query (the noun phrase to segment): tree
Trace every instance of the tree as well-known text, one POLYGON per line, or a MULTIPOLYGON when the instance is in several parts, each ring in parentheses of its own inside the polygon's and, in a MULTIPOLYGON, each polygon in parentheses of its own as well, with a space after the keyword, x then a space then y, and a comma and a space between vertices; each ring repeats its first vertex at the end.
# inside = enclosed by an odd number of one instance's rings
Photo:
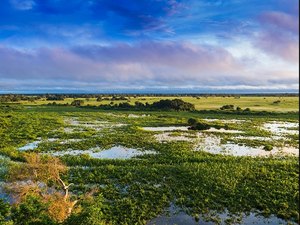
POLYGON ((70 104, 73 106, 82 106, 84 103, 84 101, 82 100, 75 100, 70 104))
POLYGON ((61 222, 70 216, 71 213, 78 200, 72 200, 69 191, 70 184, 68 185, 62 180, 61 175, 67 172, 67 167, 61 163, 60 159, 50 156, 40 156, 39 154, 29 153, 25 155, 25 163, 20 164, 10 168, 8 182, 6 188, 13 197, 18 205, 17 212, 24 212, 23 207, 29 205, 25 202, 29 201, 30 208, 31 208, 40 202, 48 207, 42 212, 47 211, 47 216, 57 222, 61 222))
POLYGON ((192 104, 184 101, 180 99, 175 99, 171 100, 167 99, 165 100, 161 100, 157 102, 154 102, 151 107, 155 109, 173 110, 180 111, 191 111, 195 110, 195 106, 192 104))

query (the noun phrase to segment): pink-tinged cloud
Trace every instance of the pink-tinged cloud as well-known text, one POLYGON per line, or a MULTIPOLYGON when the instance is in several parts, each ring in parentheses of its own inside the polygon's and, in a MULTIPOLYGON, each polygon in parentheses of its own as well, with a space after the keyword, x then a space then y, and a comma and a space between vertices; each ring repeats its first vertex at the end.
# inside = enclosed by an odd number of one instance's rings
POLYGON ((53 49, 45 48, 24 52, 9 48, 4 47, 0 48, 0 77, 5 78, 28 79, 60 79, 121 82, 151 81, 164 82, 201 81, 211 80, 210 78, 222 75, 235 74, 241 67, 235 59, 225 50, 217 47, 197 46, 189 44, 163 43, 157 43, 149 42, 133 46, 122 44, 110 47, 93 46, 85 47, 78 47, 71 50, 58 48, 53 49))
POLYGON ((132 45, 124 44, 116 44, 112 46, 78 46, 70 49, 56 48, 43 48, 27 51, 23 51, 5 47, 0 47, 0 81, 17 80, 24 82, 36 81, 41 87, 55 82, 56 86, 65 86, 71 83, 80 86, 95 85, 93 84, 112 87, 139 87, 137 86, 152 87, 213 86, 217 87, 226 86, 244 85, 257 87, 278 84, 290 86, 294 82, 297 75, 294 70, 289 71, 289 78, 284 77, 285 71, 283 71, 279 74, 274 74, 275 71, 251 70, 251 65, 249 65, 242 60, 233 57, 229 52, 222 48, 217 46, 198 45, 189 43, 167 42, 144 42, 132 45))
POLYGON ((294 15, 281 12, 266 12, 260 17, 260 21, 262 26, 262 30, 259 35, 256 43, 258 47, 259 47, 267 53, 282 59, 296 64, 299 60, 299 15, 297 14, 294 15))

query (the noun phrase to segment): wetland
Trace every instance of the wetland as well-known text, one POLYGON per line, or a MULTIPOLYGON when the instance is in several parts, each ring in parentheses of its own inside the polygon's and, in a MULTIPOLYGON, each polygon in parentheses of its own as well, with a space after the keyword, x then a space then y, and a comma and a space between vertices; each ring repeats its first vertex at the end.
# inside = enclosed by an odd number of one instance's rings
MULTIPOLYGON (((46 105, 44 101, 33 103, 2 103, 0 110, 0 182, 2 187, 7 181, 7 172, 11 166, 24 163, 24 154, 33 153, 40 155, 51 155, 60 159, 68 168, 68 172, 63 177, 66 182, 72 185, 69 190, 77 196, 82 196, 96 189, 101 201, 98 215, 101 215, 101 224, 212 224, 296 224, 299 219, 299 124, 297 107, 298 101, 294 101, 294 111, 276 109, 272 109, 265 115, 259 111, 248 113, 243 113, 215 111, 129 110, 111 110, 88 107, 60 106, 46 105), (206 130, 190 130, 188 122, 190 118, 207 123, 212 127, 206 130)), ((0 198, 9 204, 9 193, 0 187, 0 198)), ((78 210, 85 207, 84 201, 79 201, 78 210)), ((58 224, 73 224, 67 220, 58 224)), ((86 206, 86 210, 93 210, 86 206)))

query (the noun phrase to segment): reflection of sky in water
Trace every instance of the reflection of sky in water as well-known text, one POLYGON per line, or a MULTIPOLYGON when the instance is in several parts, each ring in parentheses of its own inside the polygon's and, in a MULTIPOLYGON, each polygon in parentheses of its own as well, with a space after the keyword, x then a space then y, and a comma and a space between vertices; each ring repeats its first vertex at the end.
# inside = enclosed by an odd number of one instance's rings
POLYGON ((269 131, 273 133, 274 134, 278 135, 283 134, 299 134, 299 127, 299 123, 284 122, 272 121, 274 122, 265 123, 263 126, 264 129, 269 131), (296 129, 297 127, 298 129, 296 129))
POLYGON ((30 143, 29 143, 24 146, 19 148, 20 151, 32 150, 38 147, 38 144, 42 141, 35 141, 30 143))
MULTIPOLYGON (((149 221, 146 225, 175 225, 173 224, 181 225, 213 225, 217 223, 213 222, 206 222, 204 216, 199 216, 199 221, 195 221, 194 217, 190 216, 184 212, 182 212, 179 208, 172 206, 168 208, 168 211, 169 215, 162 215, 149 221)), ((253 225, 254 224, 258 225, 281 224, 288 224, 287 222, 275 216, 271 216, 268 218, 266 218, 262 216, 256 216, 255 213, 250 213, 249 215, 245 215, 243 212, 242 217, 242 222, 239 224, 249 225, 253 225)), ((228 213, 227 211, 223 213, 216 213, 214 217, 214 218, 218 218, 221 220, 221 224, 226 224, 225 220, 229 218, 228 213)), ((297 223, 293 223, 289 222, 289 224, 295 224, 297 223)), ((238 224, 240 223, 235 223, 238 224)))
POLYGON ((79 150, 73 150, 65 151, 53 152, 49 153, 55 156, 72 155, 78 155, 87 154, 91 157, 93 158, 106 159, 128 159, 133 157, 136 156, 147 154, 155 154, 155 152, 153 151, 140 151, 135 149, 122 147, 123 146, 114 146, 112 148, 98 152, 95 152, 95 148, 94 150, 85 150, 87 151, 79 150))
POLYGON ((196 145, 195 150, 201 150, 214 154, 221 154, 237 156, 267 156, 281 154, 286 154, 299 155, 299 149, 292 147, 286 147, 278 148, 280 147, 275 147, 270 151, 264 151, 263 146, 259 147, 252 147, 244 145, 232 144, 234 143, 221 144, 221 140, 219 137, 215 136, 204 136, 206 137, 202 137, 201 141, 196 145))
POLYGON ((148 131, 173 131, 177 130, 186 131, 188 130, 188 127, 186 126, 171 126, 167 127, 144 127, 141 129, 148 131))

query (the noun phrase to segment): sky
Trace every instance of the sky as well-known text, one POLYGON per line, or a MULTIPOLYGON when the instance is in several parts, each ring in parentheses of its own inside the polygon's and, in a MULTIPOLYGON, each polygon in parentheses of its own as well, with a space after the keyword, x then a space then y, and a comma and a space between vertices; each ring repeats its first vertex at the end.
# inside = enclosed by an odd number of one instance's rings
POLYGON ((0 11, 0 93, 11 92, 123 92, 146 92, 151 90, 157 92, 168 92, 172 91, 185 92, 298 92, 299 78, 299 0, 293 0, 89 0, 1 0, 0 11))

